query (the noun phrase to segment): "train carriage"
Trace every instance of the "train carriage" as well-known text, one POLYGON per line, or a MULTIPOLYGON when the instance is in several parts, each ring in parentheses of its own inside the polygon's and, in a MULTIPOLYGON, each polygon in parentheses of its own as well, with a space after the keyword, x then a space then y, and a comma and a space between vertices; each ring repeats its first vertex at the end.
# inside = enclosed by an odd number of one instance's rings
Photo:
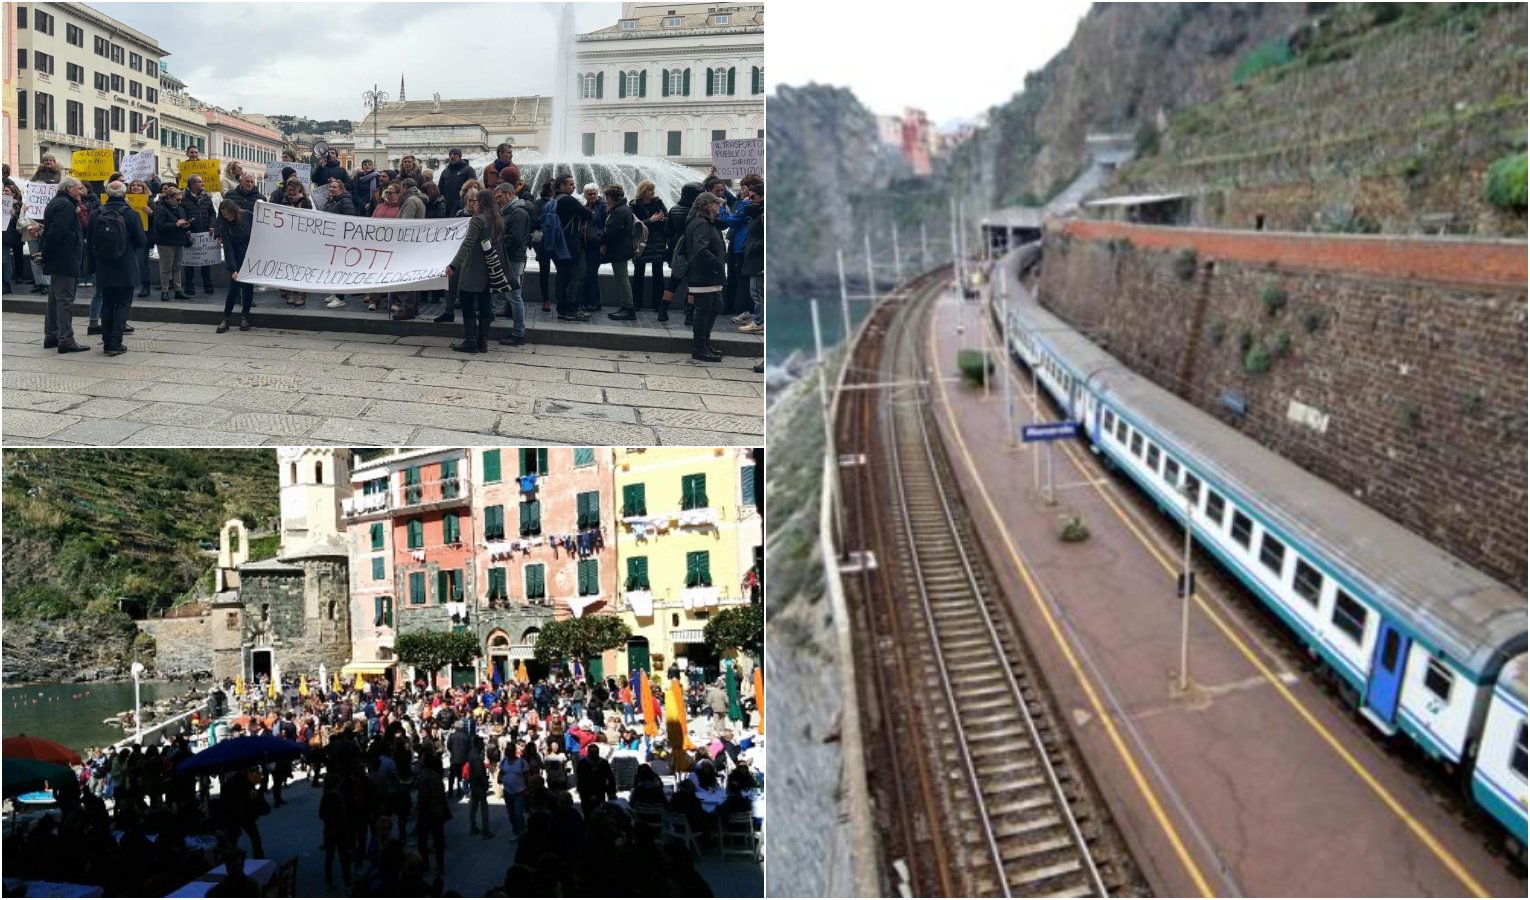
POLYGON ((1516 838, 1521 855, 1527 844, 1527 718, 1526 711, 1527 661, 1525 655, 1520 655, 1503 669, 1492 697, 1483 729, 1472 781, 1473 795, 1479 804, 1497 819, 1516 838))
MULTIPOLYGON (((1010 352, 1027 364, 1067 417, 1080 421, 1091 444, 1183 525, 1188 516, 1197 541, 1250 589, 1337 674, 1364 716, 1386 735, 1400 730, 1432 756, 1455 765, 1473 756, 1506 662, 1526 651, 1525 598, 1178 397, 1139 376, 1028 297, 1009 303, 1010 352)), ((1519 832, 1524 822, 1524 782, 1519 776, 1519 832)))

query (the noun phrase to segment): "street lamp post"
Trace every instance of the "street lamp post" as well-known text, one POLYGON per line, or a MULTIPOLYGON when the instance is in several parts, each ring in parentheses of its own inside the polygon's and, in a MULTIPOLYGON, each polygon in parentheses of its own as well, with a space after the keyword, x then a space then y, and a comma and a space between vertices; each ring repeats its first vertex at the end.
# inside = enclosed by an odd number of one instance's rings
MULTIPOLYGON (((378 120, 381 106, 385 104, 390 98, 389 93, 380 91, 374 82, 374 90, 362 94, 364 105, 372 110, 372 114, 374 130, 373 154, 376 155, 378 140, 378 120)), ((386 168, 385 165, 378 168, 386 168)))
POLYGON ((135 660, 132 664, 130 670, 134 682, 135 696, 134 722, 135 728, 135 744, 141 744, 143 734, 141 716, 140 681, 145 668, 143 664, 135 660))

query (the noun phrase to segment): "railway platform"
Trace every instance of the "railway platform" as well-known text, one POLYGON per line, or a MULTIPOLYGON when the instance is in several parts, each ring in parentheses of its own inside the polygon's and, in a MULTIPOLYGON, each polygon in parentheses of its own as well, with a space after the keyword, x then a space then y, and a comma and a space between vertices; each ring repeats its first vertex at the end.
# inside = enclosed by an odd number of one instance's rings
MULTIPOLYGON (((1412 770, 1319 683, 1289 642, 1283 644, 1249 599, 1203 575, 1189 623, 1190 690, 1177 690, 1182 602, 1176 598, 1177 539, 1126 482, 1111 475, 1082 441, 1052 446, 1056 503, 1049 507, 1032 478, 1039 444, 1015 446, 1008 440, 1000 338, 980 317, 978 303, 965 303, 947 291, 935 302, 924 347, 932 373, 954 376, 958 349, 982 346, 983 328, 1000 369, 988 395, 947 378, 931 381, 930 401, 970 517, 997 572, 1008 608, 1026 637, 1094 779, 1154 891, 1163 896, 1526 896, 1526 880, 1494 850, 1499 840, 1486 821, 1469 817, 1465 802, 1442 796, 1447 781, 1412 770), (1091 533, 1082 543, 1062 543, 1057 534, 1064 515, 1078 515, 1091 533)), ((1030 423, 1030 374, 1015 368, 1015 425, 1030 423)), ((1056 418, 1042 401, 1041 419, 1056 418)))

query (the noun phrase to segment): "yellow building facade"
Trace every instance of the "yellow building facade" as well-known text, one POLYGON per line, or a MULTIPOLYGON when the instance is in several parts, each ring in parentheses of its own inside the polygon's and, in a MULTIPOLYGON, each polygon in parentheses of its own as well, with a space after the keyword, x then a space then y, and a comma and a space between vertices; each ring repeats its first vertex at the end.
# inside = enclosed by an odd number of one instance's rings
POLYGON ((714 675, 720 660, 705 642, 704 630, 709 620, 724 609, 749 603, 763 551, 762 493, 753 452, 746 448, 660 448, 616 448, 614 469, 616 517, 618 612, 634 632, 623 659, 623 671, 645 667, 662 674, 672 665, 705 667, 714 675))

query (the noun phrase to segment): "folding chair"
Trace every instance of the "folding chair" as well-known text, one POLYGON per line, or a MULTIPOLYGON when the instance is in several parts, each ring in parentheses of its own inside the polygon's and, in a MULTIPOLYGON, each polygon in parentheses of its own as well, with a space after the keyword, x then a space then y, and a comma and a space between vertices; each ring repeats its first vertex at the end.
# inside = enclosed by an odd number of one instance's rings
POLYGON ((684 815, 664 811, 663 816, 663 834, 666 840, 672 838, 679 840, 689 848, 694 858, 700 860, 702 852, 695 833, 684 815))
POLYGON ((662 834, 664 830, 665 807, 661 804, 655 803, 631 803, 631 810, 636 822, 649 824, 654 828, 656 833, 662 834))
POLYGON ((721 855, 725 861, 734 856, 740 856, 756 863, 760 862, 759 843, 752 813, 745 812, 728 815, 720 823, 719 828, 721 855))

